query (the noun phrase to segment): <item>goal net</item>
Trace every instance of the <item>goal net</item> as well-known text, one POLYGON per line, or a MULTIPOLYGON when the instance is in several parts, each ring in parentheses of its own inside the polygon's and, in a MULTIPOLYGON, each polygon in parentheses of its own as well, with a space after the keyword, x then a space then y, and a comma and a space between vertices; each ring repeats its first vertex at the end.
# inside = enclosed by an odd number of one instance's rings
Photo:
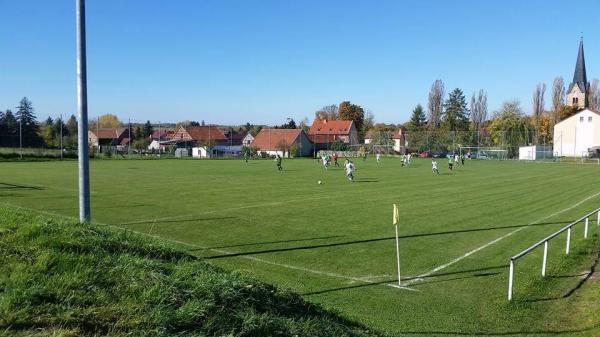
POLYGON ((506 150, 494 147, 482 147, 476 146, 474 147, 460 147, 459 149, 460 155, 464 156, 471 159, 494 160, 504 160, 508 159, 508 150, 506 150))

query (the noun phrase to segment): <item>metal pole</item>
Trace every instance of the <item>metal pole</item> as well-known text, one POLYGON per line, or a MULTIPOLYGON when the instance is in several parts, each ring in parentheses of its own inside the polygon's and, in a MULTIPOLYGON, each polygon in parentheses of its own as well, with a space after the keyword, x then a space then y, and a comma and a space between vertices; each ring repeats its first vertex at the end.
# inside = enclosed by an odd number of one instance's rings
POLYGON ((399 242, 398 229, 398 225, 395 225, 396 241, 397 259, 397 268, 398 282, 398 286, 401 286, 401 280, 400 263, 399 242))
POLYGON ((78 127, 78 164, 79 186, 79 217, 81 222, 87 222, 91 221, 90 208, 89 177, 88 134, 87 88, 86 49, 85 14, 85 0, 76 0, 77 49, 77 108, 79 120, 78 127))
POLYGON ((131 134, 131 126, 130 117, 128 120, 128 151, 128 155, 131 155, 131 141, 132 143, 131 134))
POLYGON ((543 260, 542 269, 542 277, 545 277, 546 273, 547 258, 548 248, 548 241, 545 241, 544 244, 543 260))
POLYGON ((513 284, 514 266, 514 260, 511 259, 510 264, 509 271, 509 275, 508 294, 508 300, 510 301, 512 300, 513 290, 513 284))
POLYGON ((565 254, 569 254, 570 247, 571 231, 571 227, 569 227, 567 231, 567 236, 566 245, 565 254))
POLYGON ((60 120, 60 155, 61 161, 63 158, 63 118, 61 113, 60 120))
POLYGON ((19 117, 19 135, 20 153, 20 159, 24 158, 23 157, 22 152, 22 113, 19 117))
POLYGON ((162 137, 161 136, 161 125, 159 120, 158 127, 158 142, 159 158, 161 154, 161 146, 160 142, 162 137))
POLYGON ((585 221, 584 234, 584 238, 587 239, 588 237, 588 231, 589 221, 589 217, 586 217, 585 221))

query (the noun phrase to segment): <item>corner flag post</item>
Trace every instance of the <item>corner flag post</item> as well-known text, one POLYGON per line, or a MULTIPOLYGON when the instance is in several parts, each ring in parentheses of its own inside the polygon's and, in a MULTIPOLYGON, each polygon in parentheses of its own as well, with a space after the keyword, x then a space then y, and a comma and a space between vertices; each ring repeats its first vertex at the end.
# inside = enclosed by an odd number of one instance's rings
POLYGON ((393 223, 395 227, 396 241, 397 263, 398 285, 399 286, 401 286, 401 282, 400 261, 399 244, 398 227, 399 215, 398 208, 396 204, 394 204, 393 207, 393 223))

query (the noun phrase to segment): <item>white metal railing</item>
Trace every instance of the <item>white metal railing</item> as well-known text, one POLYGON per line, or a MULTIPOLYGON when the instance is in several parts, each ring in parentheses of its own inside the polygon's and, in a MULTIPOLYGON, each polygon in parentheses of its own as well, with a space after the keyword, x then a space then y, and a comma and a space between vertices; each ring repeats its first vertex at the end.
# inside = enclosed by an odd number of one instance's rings
POLYGON ((571 232, 573 226, 583 221, 585 225, 584 230, 584 238, 587 239, 588 235, 589 219, 595 212, 597 215, 597 226, 600 226, 600 207, 595 210, 590 212, 573 222, 541 240, 519 253, 510 258, 508 288, 508 301, 512 300, 513 294, 513 284, 515 264, 518 259, 528 254, 538 247, 543 245, 544 247, 541 271, 542 278, 546 276, 546 270, 548 250, 548 242, 559 235, 566 231, 567 233, 565 252, 568 256, 570 250, 571 232))

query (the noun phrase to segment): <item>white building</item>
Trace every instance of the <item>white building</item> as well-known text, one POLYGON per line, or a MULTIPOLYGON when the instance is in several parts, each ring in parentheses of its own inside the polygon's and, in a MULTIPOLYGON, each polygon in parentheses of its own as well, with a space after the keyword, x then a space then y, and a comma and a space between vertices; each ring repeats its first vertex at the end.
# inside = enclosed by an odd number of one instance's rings
POLYGON ((558 123, 554 127, 554 156, 560 156, 577 157, 588 156, 589 149, 596 146, 600 146, 600 113, 589 109, 585 109, 558 123))
POLYGON ((251 133, 248 133, 242 140, 242 145, 247 147, 251 146, 252 142, 254 139, 254 138, 251 133))

